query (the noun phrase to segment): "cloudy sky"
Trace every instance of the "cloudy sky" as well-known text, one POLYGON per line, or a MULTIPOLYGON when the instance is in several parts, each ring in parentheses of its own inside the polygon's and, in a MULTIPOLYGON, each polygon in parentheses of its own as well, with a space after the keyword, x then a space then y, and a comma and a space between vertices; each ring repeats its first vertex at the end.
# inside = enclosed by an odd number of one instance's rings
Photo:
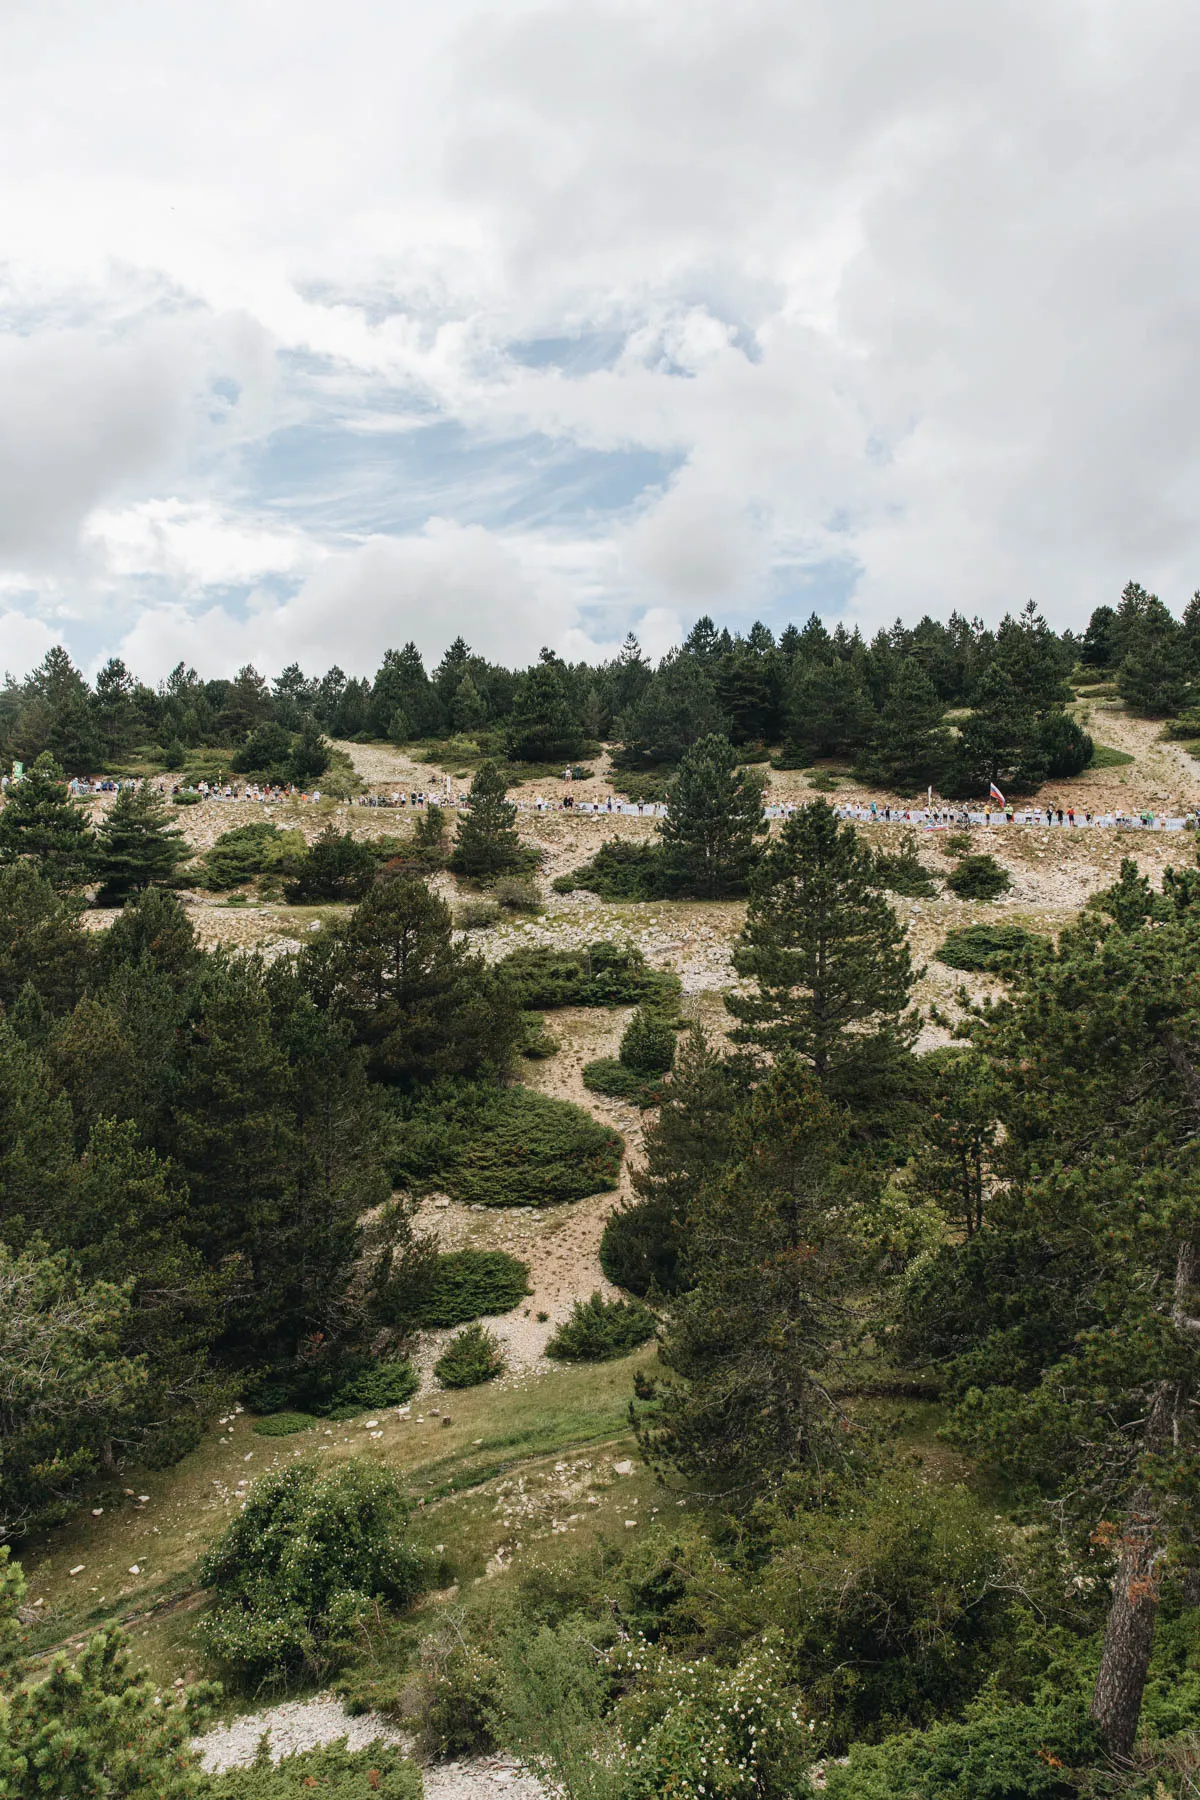
POLYGON ((0 666, 20 671, 60 640, 88 667, 112 652, 155 679, 182 656, 211 674, 254 663, 370 671, 385 646, 412 637, 434 659, 456 631, 498 660, 527 661, 546 642, 569 654, 604 653, 632 626, 657 655, 703 610, 734 628, 820 613, 873 627, 900 614, 1000 613, 1032 596, 1058 625, 1077 624, 1135 575, 1179 610, 1200 575, 1200 9, 1183 0, 566 0, 5 0, 0 18, 0 666))

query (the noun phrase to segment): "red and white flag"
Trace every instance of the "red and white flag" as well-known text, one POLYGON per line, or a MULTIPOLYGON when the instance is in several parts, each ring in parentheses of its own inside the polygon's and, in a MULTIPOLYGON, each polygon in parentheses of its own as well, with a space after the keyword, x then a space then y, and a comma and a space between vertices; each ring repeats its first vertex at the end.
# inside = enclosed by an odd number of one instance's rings
POLYGON ((997 801, 1002 808, 1006 805, 1004 796, 994 782, 991 782, 989 790, 991 798, 997 801))

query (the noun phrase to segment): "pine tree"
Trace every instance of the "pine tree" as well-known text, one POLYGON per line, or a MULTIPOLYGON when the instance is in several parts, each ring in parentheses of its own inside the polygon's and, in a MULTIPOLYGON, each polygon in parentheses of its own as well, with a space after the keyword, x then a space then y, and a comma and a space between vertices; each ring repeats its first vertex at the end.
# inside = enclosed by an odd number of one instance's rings
POLYGON ((689 1284, 685 1262, 692 1212, 704 1183, 730 1159, 730 1122, 743 1094, 737 1073, 707 1041, 701 1029, 694 1025, 678 1044, 673 1075, 660 1110, 649 1118, 643 1137, 643 1159, 631 1172, 635 1199, 608 1216, 600 1247, 601 1266, 612 1283, 642 1296, 652 1289, 675 1294, 689 1284))
POLYGON ((852 1267, 846 1244, 847 1182, 839 1163, 846 1122, 795 1057, 783 1055, 732 1124, 729 1165, 704 1186, 690 1212, 686 1251, 693 1286, 674 1303, 660 1348, 660 1360, 674 1376, 638 1435, 652 1462, 664 1462, 744 1506, 785 1471, 832 1470, 844 1463, 854 1440, 828 1386, 846 1320, 845 1297, 852 1267))
POLYGON ((402 875, 376 884, 346 925, 337 928, 313 956, 314 988, 350 1025, 355 1041, 366 1046, 371 1072, 380 1080, 409 1087, 442 1075, 473 1075, 486 1066, 504 1067, 519 1029, 519 1012, 502 984, 490 974, 482 960, 453 939, 450 908, 417 877, 402 875))
POLYGON ((785 728, 785 751, 792 762, 809 761, 818 756, 845 756, 854 754, 867 741, 875 716, 858 670, 850 662, 796 659, 786 705, 785 728))
POLYGON ((152 787, 123 787, 104 819, 97 834, 95 871, 101 884, 96 898, 101 905, 115 905, 153 885, 171 885, 180 866, 191 854, 181 831, 171 825, 166 800, 152 787))
POLYGON ((699 657, 675 652, 666 657, 643 691, 637 703, 615 723, 624 744, 614 759, 614 766, 635 769, 648 765, 677 764, 686 749, 706 735, 727 731, 728 723, 718 701, 712 675, 699 657))
POLYGON ((82 931, 79 920, 85 903, 77 896, 56 890, 38 871, 31 859, 0 867, 0 1007, 11 1008, 24 986, 30 982, 52 1014, 70 1010, 90 977, 95 940, 82 931))
POLYGON ((528 671, 519 684, 512 711, 505 725, 505 740, 508 755, 515 760, 531 762, 553 762, 572 759, 582 752, 584 740, 580 724, 568 694, 563 665, 549 650, 542 650, 539 662, 528 671))
POLYGON ((507 800, 507 785, 500 764, 486 760, 477 769, 468 798, 466 812, 459 817, 456 840, 448 865, 455 874, 487 883, 502 874, 525 872, 530 866, 532 854, 522 846, 515 829, 516 806, 507 800))
POLYGON ((680 893, 704 899, 724 898, 744 892, 751 870, 760 853, 756 840, 766 832, 762 781, 748 769, 738 767, 738 757, 725 737, 711 734, 686 750, 669 792, 667 816, 659 828, 673 887, 680 893))
POLYGON ((832 808, 818 799, 791 815, 754 875, 747 918, 733 955, 738 974, 755 982, 755 993, 726 996, 726 1007, 738 1022, 731 1034, 735 1042, 777 1055, 788 1050, 813 1070, 820 1085, 838 1099, 880 1102, 915 1032, 915 1021, 905 1013, 914 976, 903 926, 879 890, 873 857, 852 826, 840 824, 832 808))
POLYGON ((1176 880, 1157 895, 1127 867, 1117 888, 1101 895, 1060 938, 1057 950, 1021 969, 1010 1005, 978 1018, 975 1042, 991 1066, 996 1090, 996 1171, 982 1229, 963 1245, 947 1245, 929 1269, 925 1355, 956 1316, 960 1371, 974 1388, 952 1419, 952 1433, 1015 1484, 1056 1498, 1061 1525, 1113 1560, 1112 1596, 1091 1711, 1113 1753, 1126 1756, 1134 1744, 1160 1600, 1160 1568, 1170 1548, 1195 1581, 1198 1431, 1196 1342, 1200 1332, 1200 1193, 1193 1168, 1200 1130, 1200 923, 1195 884, 1176 880))
POLYGON ((943 706, 928 675, 917 661, 908 657, 901 662, 868 747, 858 767, 864 778, 880 781, 903 790, 938 781, 952 749, 949 734, 942 728, 943 706))
MULTIPOLYGON (((164 1699, 146 1670, 131 1670, 124 1634, 111 1631, 94 1634, 74 1662, 59 1651, 46 1670, 7 1689, 0 1743, 0 1791, 10 1800, 150 1800, 200 1800, 208 1784, 190 1740, 205 1725, 220 1690, 209 1684, 164 1699)), ((23 1634, 18 1610, 25 1595, 24 1577, 0 1549, 0 1648, 16 1646, 23 1634)))
POLYGON ((454 694, 450 704, 450 715, 455 731, 467 734, 482 728, 487 721, 487 707, 470 675, 466 673, 454 694))
POLYGON ((19 781, 10 785, 0 817, 0 864, 10 864, 21 859, 33 859, 41 875, 60 891, 81 887, 92 878, 96 853, 95 838, 81 808, 70 799, 60 767, 48 753, 43 753, 19 781))

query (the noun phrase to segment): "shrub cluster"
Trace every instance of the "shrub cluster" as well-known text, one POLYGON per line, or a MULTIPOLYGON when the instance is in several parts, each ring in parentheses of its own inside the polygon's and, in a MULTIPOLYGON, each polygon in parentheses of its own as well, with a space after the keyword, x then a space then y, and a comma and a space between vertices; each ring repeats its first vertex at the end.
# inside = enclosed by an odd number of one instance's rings
POLYGON ((675 1037, 671 1026, 653 1009, 639 1007, 623 1034, 618 1059, 605 1058, 592 1061, 583 1068, 583 1079, 588 1089, 646 1107, 660 1104, 663 1096, 663 1078, 673 1067, 675 1052, 675 1037))
POLYGON ((350 1751, 344 1739, 289 1755, 274 1764, 265 1744, 252 1764, 208 1776, 199 1792, 201 1800, 309 1800, 315 1789, 323 1800, 422 1800, 424 1786, 420 1769, 393 1744, 379 1739, 358 1750, 350 1751))
POLYGON ((395 1476, 385 1470, 358 1461, 323 1470, 316 1460, 304 1459, 253 1484, 243 1509, 201 1561, 201 1579, 214 1600, 204 1631, 208 1648, 234 1681, 244 1685, 279 1684, 305 1676, 320 1677, 345 1660, 380 1607, 406 1607, 422 1588, 423 1559, 402 1537, 407 1514, 395 1476))
POLYGON ((268 1371, 246 1385, 245 1400, 253 1410, 266 1414, 310 1415, 336 1419, 352 1418, 367 1410, 404 1404, 418 1390, 419 1377, 411 1362, 401 1358, 379 1361, 365 1355, 347 1355, 327 1364, 299 1365, 268 1371))
POLYGON ((612 1189, 618 1179, 625 1144, 619 1133, 593 1120, 582 1108, 523 1088, 438 1082, 416 1099, 397 1102, 404 1125, 393 1146, 392 1173, 397 1186, 439 1188, 462 1203, 501 1206, 560 1204, 612 1189))
POLYGON ((965 855, 946 879, 946 885, 958 898, 984 902, 992 900, 1007 891, 1012 886, 1009 875, 990 854, 965 855))
POLYGON ((540 948, 520 949, 503 958, 497 966, 523 1010, 549 1010, 566 1006, 614 1006, 649 1003, 665 1006, 673 1003, 681 990, 678 976, 650 968, 637 946, 601 940, 579 951, 540 948))
POLYGON ((967 972, 1009 973, 1027 953, 1046 944, 1044 937, 1015 924, 998 923, 965 927, 949 933, 937 954, 937 959, 948 967, 967 972))
POLYGON ((655 1314, 637 1300, 605 1300, 596 1290, 587 1301, 576 1301, 569 1318, 557 1328, 546 1346, 546 1355, 557 1360, 582 1361, 606 1361, 625 1356, 647 1342, 656 1332, 655 1314))
POLYGON ((495 1335, 476 1323, 466 1327, 449 1342, 433 1368, 441 1386, 458 1389, 477 1386, 497 1378, 504 1373, 507 1365, 501 1345, 495 1335))
POLYGON ((439 1255, 428 1290, 422 1296, 419 1322, 425 1326, 445 1328, 512 1311, 529 1292, 528 1265, 508 1252, 467 1250, 439 1255))
POLYGON ((879 885, 888 891, 904 897, 919 898, 933 897, 937 891, 933 881, 918 853, 915 833, 904 833, 898 850, 890 852, 876 852, 874 860, 875 870, 879 885))
POLYGON ((663 897, 669 887, 667 864, 660 846, 653 842, 613 839, 603 842, 592 858, 576 869, 555 878, 551 886, 561 894, 585 889, 606 901, 644 901, 663 897))
POLYGON ((212 891, 229 891, 275 868, 287 858, 304 858, 307 854, 304 836, 297 830, 282 830, 270 822, 259 821, 225 831, 215 842, 202 859, 199 884, 212 891))
POLYGON ((684 1283, 680 1263, 680 1231, 669 1204, 654 1195, 614 1211, 606 1221, 599 1248, 599 1260, 604 1274, 614 1285, 638 1296, 656 1293, 668 1295, 679 1291, 684 1283))

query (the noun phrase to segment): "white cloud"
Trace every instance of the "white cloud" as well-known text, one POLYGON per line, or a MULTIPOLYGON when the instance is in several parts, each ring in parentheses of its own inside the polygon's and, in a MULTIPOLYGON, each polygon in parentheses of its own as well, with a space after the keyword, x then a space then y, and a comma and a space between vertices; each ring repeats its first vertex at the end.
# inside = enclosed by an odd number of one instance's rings
POLYGON ((1135 574, 1178 605, 1200 578, 1196 434, 1200 268, 1200 15, 1183 0, 1003 0, 985 9, 869 0, 574 0, 572 4, 348 0, 338 11, 296 0, 283 33, 273 0, 182 0, 168 8, 47 0, 0 23, 0 589, 34 581, 50 608, 111 619, 130 659, 158 672, 176 650, 205 667, 330 658, 365 669, 404 635, 437 653, 456 629, 504 658, 590 643, 595 606, 646 619, 646 637, 702 609, 742 618, 765 603, 781 573, 837 560, 861 570, 852 609, 868 626, 921 609, 996 612, 1032 594, 1060 623, 1077 622, 1135 574), (652 451, 680 461, 671 481, 627 508, 556 510, 552 475, 520 519, 501 517, 514 476, 489 485, 483 458, 531 431, 597 452, 652 451), (356 465, 336 461, 334 427, 386 458, 389 428, 449 455, 411 427, 429 417, 458 428, 470 454, 428 482, 430 518, 381 526, 377 481, 355 517, 356 465), (601 332, 625 339, 611 365, 577 379, 509 357, 512 340, 601 332))

